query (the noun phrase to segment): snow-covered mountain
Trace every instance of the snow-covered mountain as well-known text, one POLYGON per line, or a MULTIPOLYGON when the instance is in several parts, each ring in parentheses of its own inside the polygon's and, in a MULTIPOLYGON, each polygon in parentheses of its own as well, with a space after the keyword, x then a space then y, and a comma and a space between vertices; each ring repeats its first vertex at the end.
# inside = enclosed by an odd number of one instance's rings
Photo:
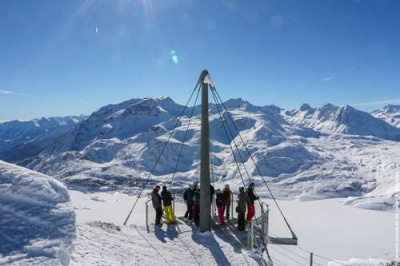
POLYGON ((39 151, 34 149, 32 152, 27 151, 33 149, 25 149, 25 147, 31 143, 35 143, 34 146, 41 146, 39 150, 44 149, 43 145, 36 145, 41 142, 47 142, 47 140, 51 139, 71 130, 74 126, 85 118, 85 116, 71 116, 67 117, 56 117, 36 119, 28 121, 22 121, 16 120, 0 123, 0 157, 4 159, 15 160, 36 154, 39 151), (15 155, 22 152, 22 155, 15 159, 7 157, 13 154, 15 155), (21 147, 24 147, 22 150, 21 147))
MULTIPOLYGON (((230 182, 234 188, 243 185, 242 173, 247 172, 252 176, 261 193, 268 197, 264 181, 268 182, 277 196, 283 198, 318 199, 334 197, 357 197, 359 203, 369 195, 373 195, 373 204, 358 204, 367 208, 388 210, 392 208, 396 192, 390 190, 400 159, 397 155, 400 150, 400 130, 371 115, 348 106, 339 107, 328 105, 314 109, 304 104, 299 110, 287 111, 275 106, 258 107, 240 99, 232 99, 224 103, 235 123, 234 127, 226 115, 224 120, 229 126, 228 131, 224 126, 216 104, 210 104, 210 127, 213 180, 218 183, 230 182), (236 161, 244 162, 245 168, 236 166, 236 161), (247 145, 252 157, 248 153, 242 142, 247 145), (258 175, 259 169, 265 179, 258 175), (232 148, 236 156, 232 156, 232 148)), ((50 139, 43 139, 28 143, 2 157, 40 172, 56 177, 72 186, 109 187, 124 189, 137 189, 153 170, 152 182, 171 182, 173 176, 175 183, 187 183, 199 178, 200 152, 200 107, 185 109, 167 97, 135 99, 103 107, 68 131, 50 139), (183 111, 182 119, 178 119, 183 111)))
POLYGON ((392 125, 396 127, 400 127, 400 105, 386 105, 381 109, 374 111, 371 113, 373 116, 383 120, 392 125))
POLYGON ((389 140, 400 141, 400 130, 397 128, 385 122, 381 119, 375 117, 365 112, 357 110, 350 106, 346 105, 347 106, 338 107, 331 104, 327 104, 319 108, 312 108, 307 104, 303 104, 300 109, 289 112, 283 112, 287 119, 287 120, 296 125, 301 127, 310 128, 325 134, 345 134, 369 136, 373 136, 389 140))
POLYGON ((69 263, 76 231, 75 222, 75 213, 72 208, 68 191, 66 187, 58 181, 48 176, 14 165, 0 161, 0 237, 1 241, 0 250, 0 265, 68 265, 69 263))

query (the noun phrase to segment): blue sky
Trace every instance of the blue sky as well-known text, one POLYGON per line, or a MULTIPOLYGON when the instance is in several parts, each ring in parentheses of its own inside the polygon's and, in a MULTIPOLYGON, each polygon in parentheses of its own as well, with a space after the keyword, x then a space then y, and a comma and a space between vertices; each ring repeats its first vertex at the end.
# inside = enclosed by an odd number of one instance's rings
POLYGON ((239 97, 257 105, 273 104, 286 109, 298 108, 304 102, 316 108, 328 102, 337 105, 349 104, 359 109, 370 111, 381 107, 385 104, 400 104, 400 17, 400 1, 395 0, 194 0, 48 0, 2 0, 0 6, 0 121, 41 117, 89 114, 102 106, 134 98, 168 96, 182 104, 186 103, 202 69, 207 68, 223 100, 239 97))

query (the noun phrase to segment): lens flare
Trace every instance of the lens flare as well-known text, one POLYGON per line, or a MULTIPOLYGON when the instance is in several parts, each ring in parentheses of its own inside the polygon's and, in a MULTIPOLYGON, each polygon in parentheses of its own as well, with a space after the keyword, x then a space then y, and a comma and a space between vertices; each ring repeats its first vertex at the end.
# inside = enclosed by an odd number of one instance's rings
POLYGON ((171 57, 172 61, 174 64, 178 64, 179 62, 179 60, 177 54, 175 50, 172 50, 171 53, 171 57))

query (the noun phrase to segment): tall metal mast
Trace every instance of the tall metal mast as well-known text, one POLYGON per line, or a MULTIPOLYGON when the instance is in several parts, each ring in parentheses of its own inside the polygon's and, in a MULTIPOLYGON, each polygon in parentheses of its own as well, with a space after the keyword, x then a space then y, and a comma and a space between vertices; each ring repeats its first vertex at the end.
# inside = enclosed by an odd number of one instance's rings
POLYGON ((204 82, 206 78, 209 74, 207 70, 203 70, 200 75, 199 80, 201 84, 202 88, 202 98, 201 121, 201 154, 200 189, 200 231, 203 232, 207 231, 211 231, 211 212, 210 177, 209 140, 209 133, 208 92, 208 83, 204 82))

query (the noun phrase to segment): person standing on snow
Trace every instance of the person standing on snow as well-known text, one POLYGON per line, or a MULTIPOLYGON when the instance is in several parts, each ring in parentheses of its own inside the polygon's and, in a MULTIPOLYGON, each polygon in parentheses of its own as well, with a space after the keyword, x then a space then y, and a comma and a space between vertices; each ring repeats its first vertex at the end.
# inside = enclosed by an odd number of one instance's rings
POLYGON ((252 181, 249 186, 246 192, 247 196, 247 206, 248 210, 246 220, 246 222, 250 222, 253 218, 255 215, 255 210, 254 201, 259 199, 259 198, 254 192, 254 184, 252 181))
POLYGON ((161 187, 157 185, 153 190, 151 196, 152 200, 152 204, 156 212, 155 225, 161 227, 162 225, 161 221, 162 213, 162 206, 161 197, 159 193, 160 188, 161 187))
POLYGON ((213 185, 210 184, 210 203, 211 209, 210 207, 211 213, 215 215, 215 206, 213 204, 213 197, 215 193, 215 189, 213 185))
POLYGON ((228 185, 227 183, 222 191, 224 198, 224 202, 226 217, 225 215, 227 221, 228 219, 229 221, 230 215, 231 197, 233 194, 229 187, 229 183, 228 185))
POLYGON ((247 196, 244 190, 244 187, 240 187, 239 189, 239 193, 238 197, 236 210, 238 214, 238 225, 237 229, 240 231, 244 231, 245 229, 245 216, 247 200, 247 196))
POLYGON ((193 198, 194 205, 193 206, 193 211, 192 215, 196 226, 199 226, 200 216, 200 189, 197 185, 194 191, 193 198))
POLYGON ((192 213, 194 201, 193 200, 194 193, 193 186, 191 185, 186 189, 184 193, 184 200, 186 203, 187 207, 187 211, 185 212, 184 219, 188 219, 190 222, 192 219, 192 213))
POLYGON ((224 213, 225 203, 224 195, 219 188, 218 190, 217 188, 216 193, 216 203, 220 225, 225 225, 224 213))
POLYGON ((168 191, 166 186, 163 186, 163 189, 161 193, 161 197, 163 202, 164 207, 164 211, 166 220, 166 223, 169 224, 175 223, 175 217, 174 212, 172 206, 172 202, 173 198, 170 192, 171 191, 168 191))

